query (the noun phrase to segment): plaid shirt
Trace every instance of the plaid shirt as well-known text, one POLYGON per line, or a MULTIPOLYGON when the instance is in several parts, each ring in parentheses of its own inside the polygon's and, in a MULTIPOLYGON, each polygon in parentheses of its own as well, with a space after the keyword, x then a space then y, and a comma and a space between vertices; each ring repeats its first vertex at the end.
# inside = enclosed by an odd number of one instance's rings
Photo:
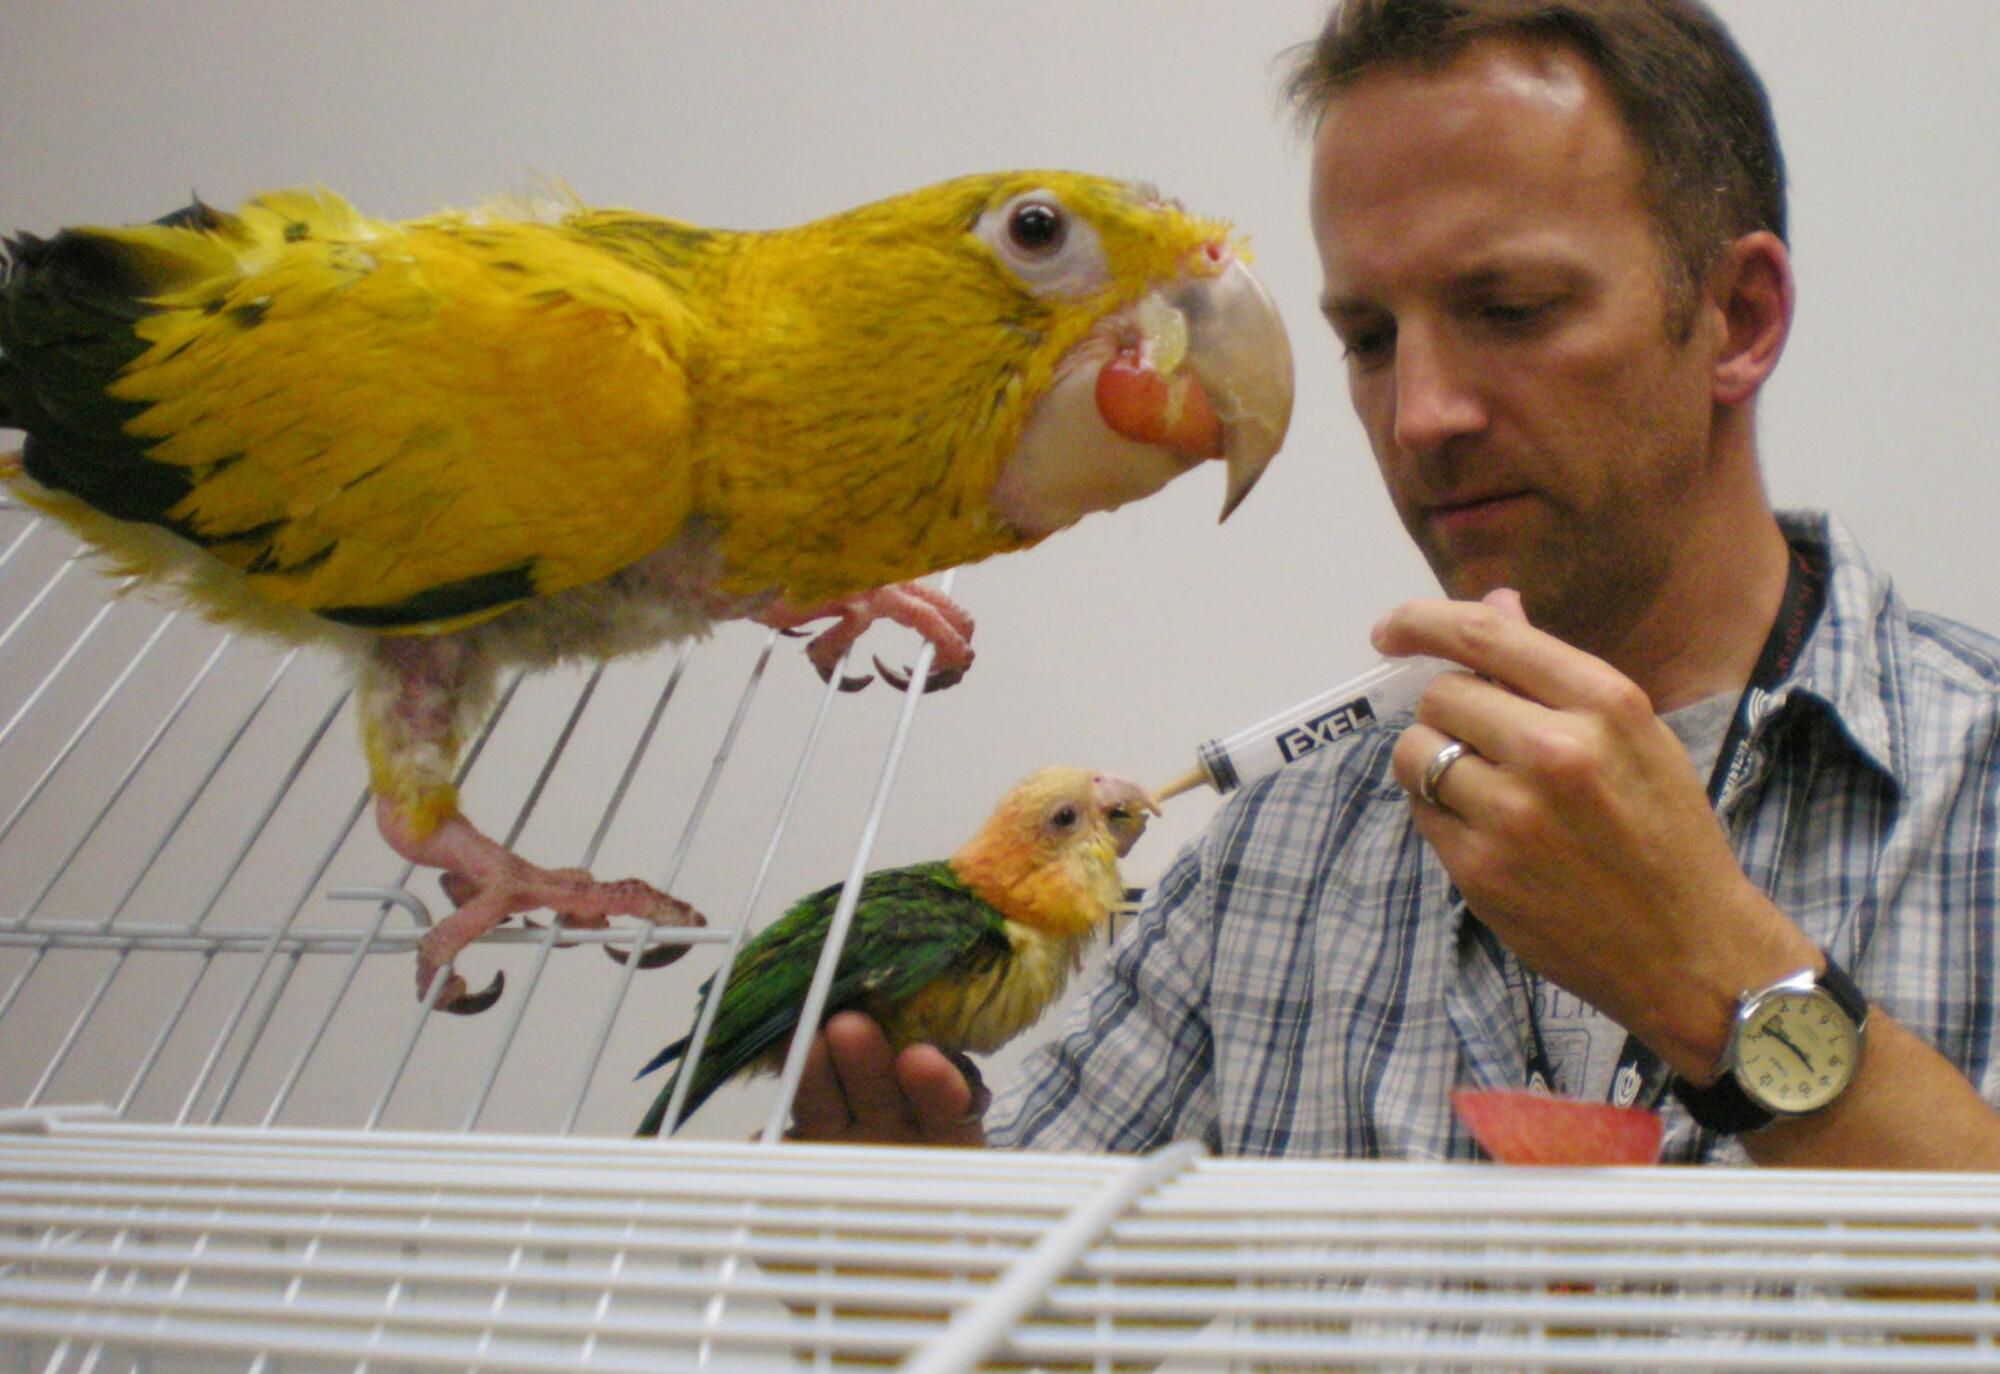
MULTIPOLYGON (((1077 999, 1059 1036, 1032 1056, 989 1120, 993 1144, 1132 1152, 1191 1137, 1224 1154, 1473 1158, 1477 1152, 1447 1106, 1454 1085, 1521 1086, 1528 1056, 1527 982, 1519 962, 1463 908, 1445 870, 1412 827, 1408 798, 1389 772, 1394 727, 1356 734, 1244 789, 1176 859, 1077 999)), ((1747 876, 1851 972, 1871 1001, 1941 1051, 1993 1102, 2000 1103, 2000 1059, 1996 1059, 1996 804, 2000 802, 2000 641, 1942 618, 1909 611, 1838 523, 1820 515, 1785 515, 1787 538, 1824 549, 1830 573, 1826 604, 1793 673, 1768 694, 1752 694, 1750 766, 1724 792, 1718 809, 1747 876)), ((1743 1163, 1740 1144, 1708 1135, 1669 1097, 1664 1159, 1743 1163)))

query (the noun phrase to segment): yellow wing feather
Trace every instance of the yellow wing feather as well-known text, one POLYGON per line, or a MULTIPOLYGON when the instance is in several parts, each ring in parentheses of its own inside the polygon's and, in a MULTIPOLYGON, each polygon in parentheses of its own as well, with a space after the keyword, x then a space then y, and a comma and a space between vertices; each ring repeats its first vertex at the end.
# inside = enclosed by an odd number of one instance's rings
MULTIPOLYGON (((601 578, 669 539, 690 511, 687 381, 677 359, 694 324, 670 288, 552 225, 451 216, 399 225, 365 221, 329 197, 290 193, 253 201, 226 234, 207 235, 228 268, 163 299, 138 330, 151 346, 112 388, 117 397, 149 405, 128 430, 155 443, 150 459, 188 469, 195 487, 173 514, 245 575, 250 591, 300 610, 392 606, 442 586, 519 569, 525 595, 561 590, 601 578)), ((440 630, 495 614, 503 605, 409 628, 440 630)))

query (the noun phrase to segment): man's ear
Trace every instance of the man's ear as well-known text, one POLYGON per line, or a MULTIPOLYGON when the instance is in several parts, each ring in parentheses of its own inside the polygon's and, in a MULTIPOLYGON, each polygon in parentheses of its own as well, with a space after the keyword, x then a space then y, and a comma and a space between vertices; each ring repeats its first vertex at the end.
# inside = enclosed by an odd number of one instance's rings
POLYGON ((1710 276, 1711 304, 1720 311, 1722 334, 1714 366, 1713 399, 1717 404, 1738 405, 1752 398, 1776 365, 1789 332, 1795 302, 1793 278, 1785 243, 1769 231, 1757 231, 1733 240, 1710 276))

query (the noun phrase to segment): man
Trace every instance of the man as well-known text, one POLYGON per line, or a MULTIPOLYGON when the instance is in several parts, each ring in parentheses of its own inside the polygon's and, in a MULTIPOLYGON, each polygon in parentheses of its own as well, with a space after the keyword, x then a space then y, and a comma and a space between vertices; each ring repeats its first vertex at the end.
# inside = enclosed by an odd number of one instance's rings
MULTIPOLYGON (((1837 524, 1770 510, 1757 461, 1753 403, 1781 353, 1794 309, 1779 152, 1763 90, 1718 22, 1690 0, 1351 0, 1336 10, 1293 84, 1315 131, 1310 213, 1325 275, 1324 311, 1346 349, 1349 389, 1398 512, 1451 598, 1396 607, 1374 632, 1385 654, 1433 653, 1465 666, 1430 686, 1407 730, 1371 732, 1244 791, 1169 870, 1064 1029, 994 1116, 992 1143, 1123 1150, 1194 1135, 1231 1154, 1472 1155, 1447 1106, 1451 1087, 1542 1081, 1572 1095, 1656 1104, 1668 1115, 1666 1158, 1805 1165, 2000 1169, 2000 1062, 1996 1062, 2000 642, 1903 607, 1837 524)), ((983 1138, 972 1089, 926 1046, 891 1060, 872 1025, 855 1018, 830 1024, 794 1110, 800 1135, 976 1143, 983 1138)))

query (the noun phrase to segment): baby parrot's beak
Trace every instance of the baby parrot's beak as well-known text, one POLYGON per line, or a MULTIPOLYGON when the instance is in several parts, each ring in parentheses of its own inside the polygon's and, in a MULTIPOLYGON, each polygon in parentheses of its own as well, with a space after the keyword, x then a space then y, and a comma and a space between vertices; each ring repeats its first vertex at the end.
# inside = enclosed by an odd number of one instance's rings
POLYGON ((1092 780, 1094 802, 1099 815, 1103 817, 1119 857, 1123 858, 1143 835, 1149 814, 1159 815, 1159 807, 1145 789, 1126 779, 1106 774, 1097 774, 1092 780))
POLYGON ((1169 448, 1196 460, 1222 458, 1229 474, 1221 516, 1225 521, 1254 486, 1281 445, 1289 424, 1293 398, 1293 362, 1283 322, 1263 285, 1226 241, 1207 244, 1193 272, 1141 299, 1134 313, 1138 339, 1101 368, 1097 381, 1097 405, 1108 427, 1128 438, 1169 448))

